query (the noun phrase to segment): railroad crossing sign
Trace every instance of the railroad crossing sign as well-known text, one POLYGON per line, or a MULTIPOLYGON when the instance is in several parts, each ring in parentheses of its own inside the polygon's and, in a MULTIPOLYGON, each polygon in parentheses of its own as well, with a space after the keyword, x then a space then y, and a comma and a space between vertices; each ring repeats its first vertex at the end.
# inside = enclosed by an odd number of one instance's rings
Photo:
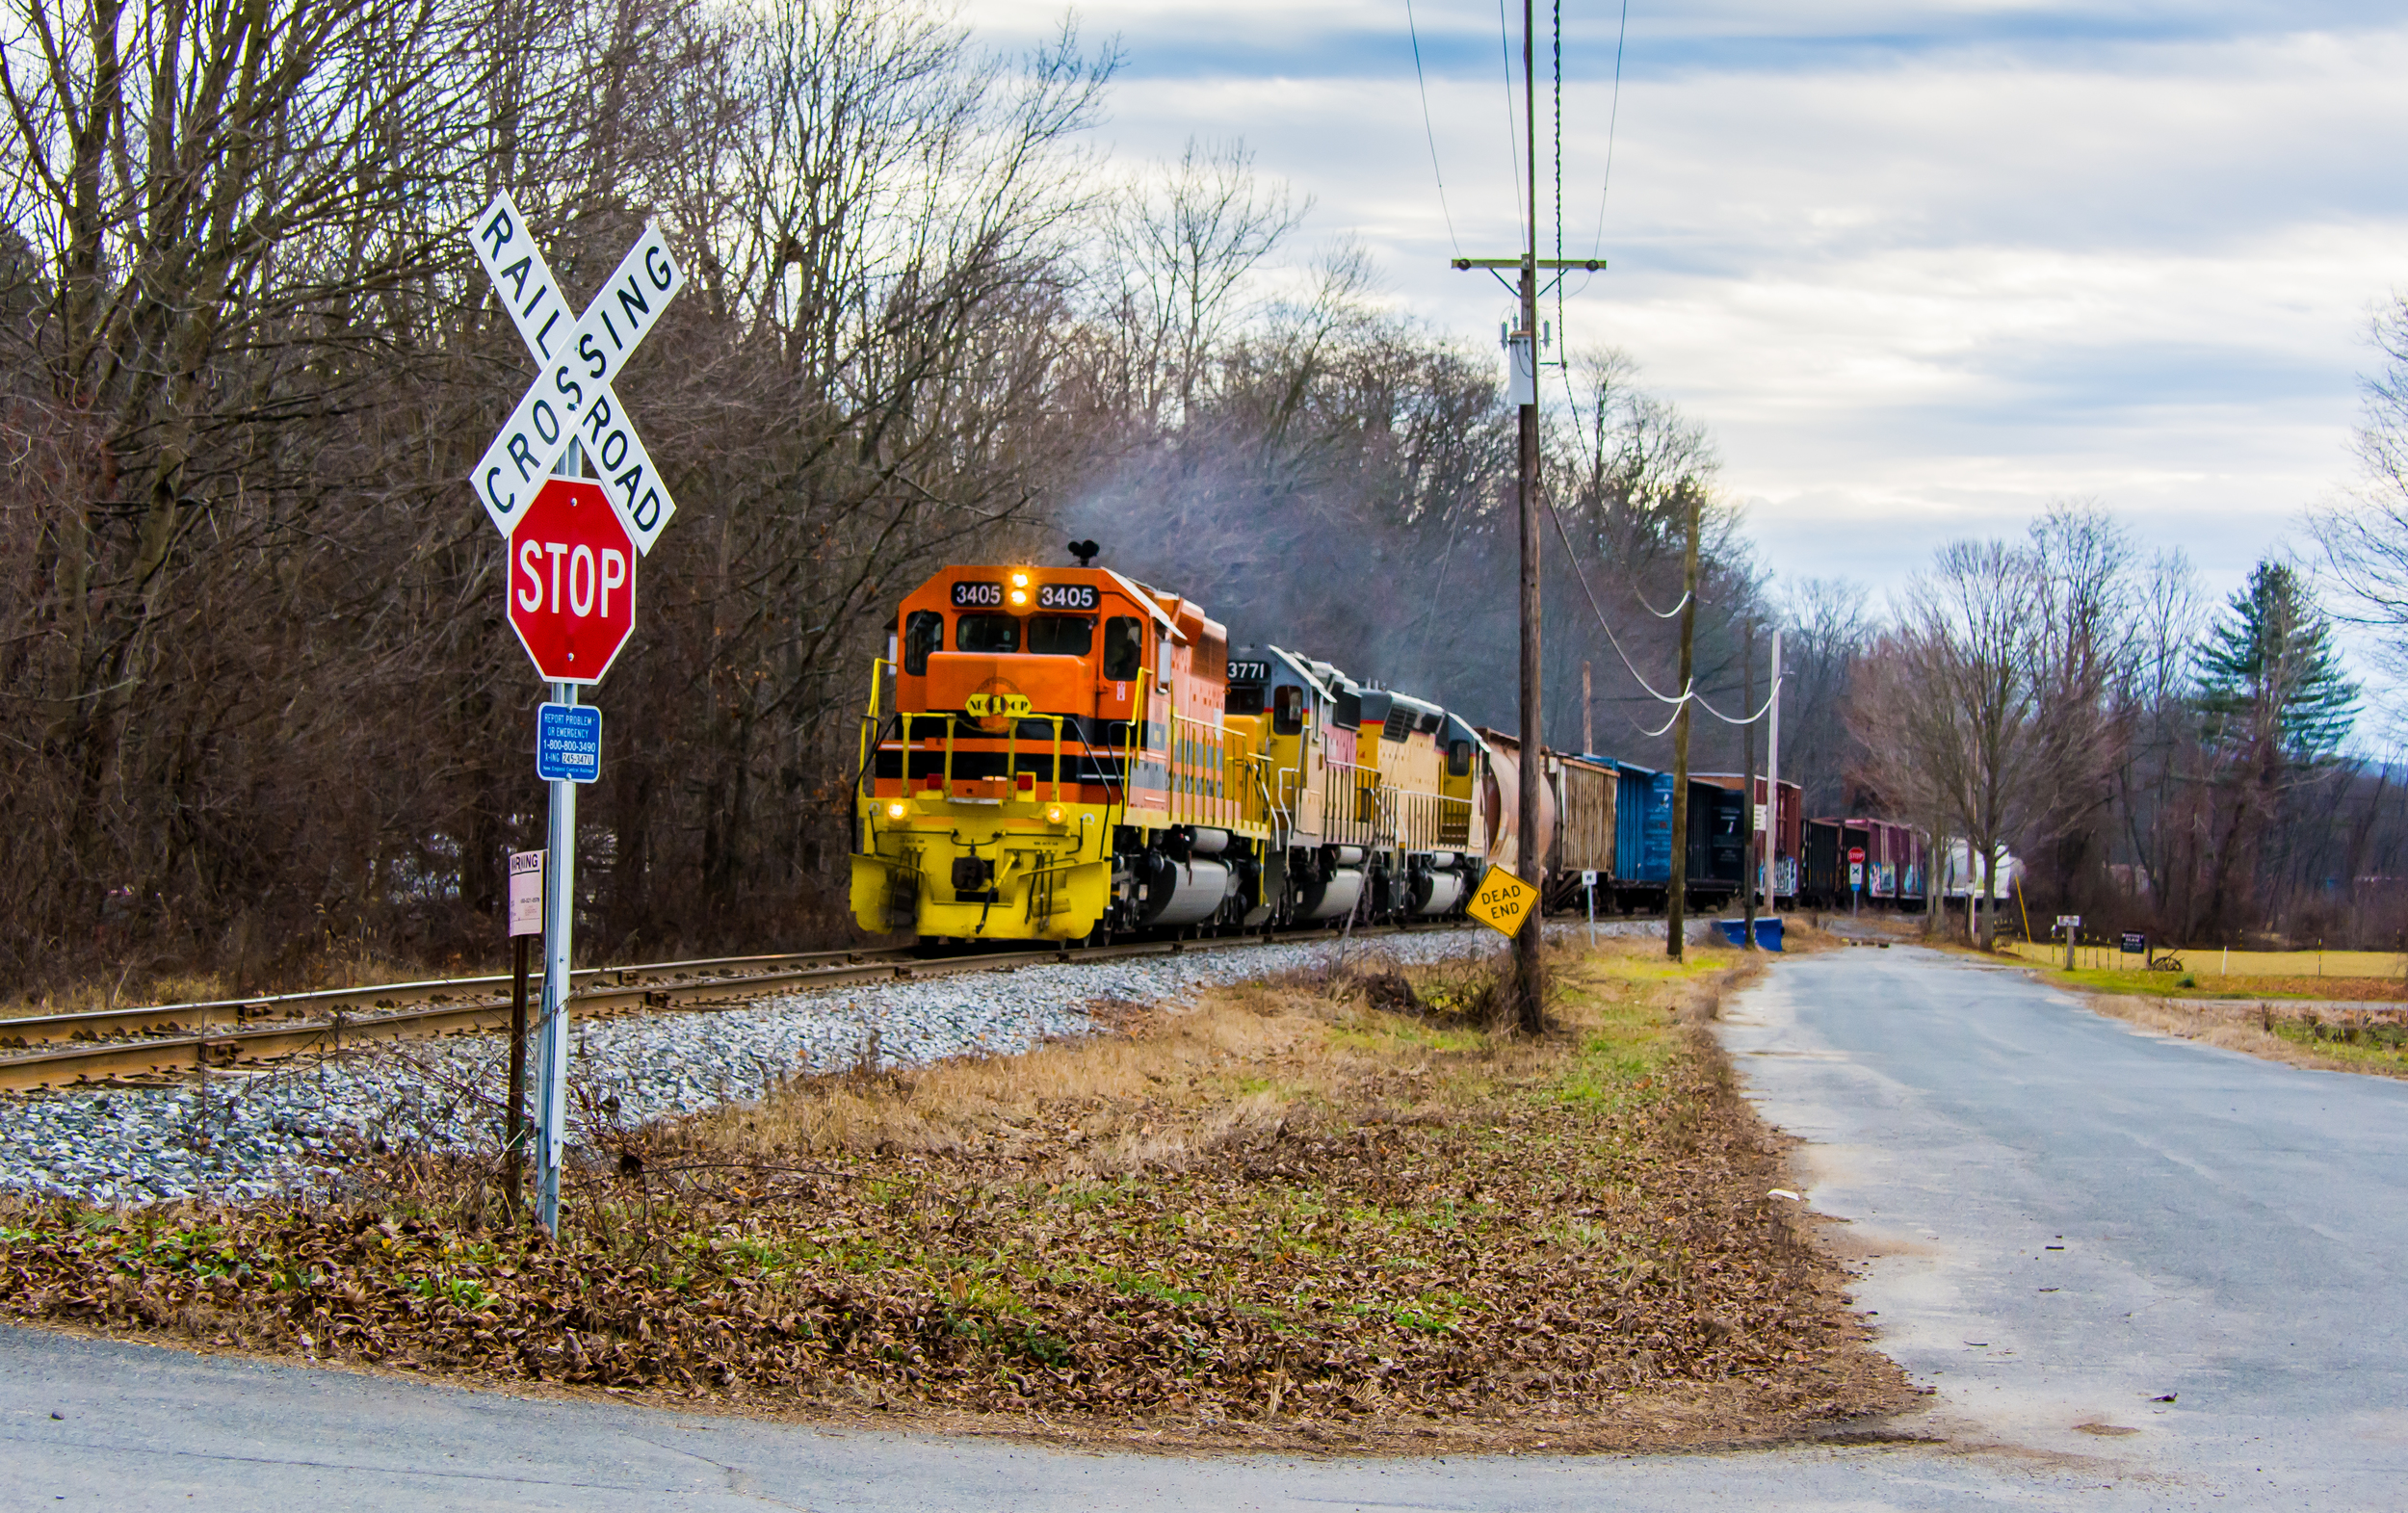
POLYGON ((580 317, 569 326, 566 301, 507 191, 498 194, 473 225, 472 244, 540 371, 470 476, 480 501, 505 536, 569 447, 582 441, 638 549, 647 555, 676 507, 613 388, 613 379, 683 285, 685 275, 657 228, 648 225, 580 317))
POLYGON ((1516 935, 1537 898, 1536 890, 1501 867, 1491 864, 1467 910, 1471 916, 1509 938, 1516 935))
POLYGON ((509 619, 542 677, 554 683, 598 684, 633 631, 636 598, 636 545, 601 485, 588 479, 546 479, 515 520, 510 537, 509 619))

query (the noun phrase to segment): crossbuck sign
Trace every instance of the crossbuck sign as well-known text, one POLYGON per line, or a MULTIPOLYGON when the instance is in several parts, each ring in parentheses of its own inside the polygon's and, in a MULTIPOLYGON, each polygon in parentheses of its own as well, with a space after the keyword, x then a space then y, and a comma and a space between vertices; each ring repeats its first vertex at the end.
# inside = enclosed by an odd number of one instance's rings
POLYGON ((676 508, 613 387, 613 380, 684 283, 684 274, 657 228, 648 225, 580 317, 571 325, 565 300, 514 202, 505 190, 482 212, 471 234, 476 252, 539 367, 538 375, 476 467, 471 482, 495 526, 508 538, 518 516, 570 446, 581 441, 638 549, 647 554, 676 508))

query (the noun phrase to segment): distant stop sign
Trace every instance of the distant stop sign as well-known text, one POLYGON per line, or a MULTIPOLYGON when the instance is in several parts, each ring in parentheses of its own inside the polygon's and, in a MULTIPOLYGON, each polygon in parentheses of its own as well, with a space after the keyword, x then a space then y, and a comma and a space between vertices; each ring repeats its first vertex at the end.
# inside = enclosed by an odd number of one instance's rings
POLYGON ((1861 864, 1865 859, 1865 850, 1861 848, 1851 848, 1848 852, 1848 861, 1853 864, 1861 864))
POLYGON ((543 484, 513 527, 510 537, 509 619, 539 672, 548 681, 591 685, 599 682, 632 633, 635 615, 637 552, 600 483, 578 479, 553 478, 543 484))

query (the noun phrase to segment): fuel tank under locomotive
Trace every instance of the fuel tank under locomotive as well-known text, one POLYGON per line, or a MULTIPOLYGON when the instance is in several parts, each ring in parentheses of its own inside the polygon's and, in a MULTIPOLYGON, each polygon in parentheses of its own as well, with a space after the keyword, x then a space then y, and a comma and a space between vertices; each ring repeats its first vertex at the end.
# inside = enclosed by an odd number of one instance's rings
POLYGON ((1307 865, 1299 870, 1292 864, 1291 880, 1295 893, 1294 919, 1307 922, 1322 922, 1345 917, 1354 910, 1365 887, 1365 848, 1351 846, 1323 846, 1311 855, 1307 865))
POLYGON ((1137 885, 1134 917, 1139 928, 1174 927, 1212 922, 1232 900, 1243 900, 1253 892, 1256 865, 1224 830, 1199 827, 1190 831, 1166 832, 1157 843, 1130 860, 1130 871, 1137 885))
POLYGON ((1432 917, 1448 914, 1461 904, 1472 885, 1460 853, 1443 852, 1412 857, 1408 865, 1407 900, 1410 912, 1418 916, 1432 917))

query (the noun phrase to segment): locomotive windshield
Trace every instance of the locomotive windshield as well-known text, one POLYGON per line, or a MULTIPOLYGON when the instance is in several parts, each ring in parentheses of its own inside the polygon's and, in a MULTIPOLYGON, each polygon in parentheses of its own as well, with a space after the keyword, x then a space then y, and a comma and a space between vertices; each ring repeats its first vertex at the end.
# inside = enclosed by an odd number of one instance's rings
POLYGON ((1033 654, 1086 657, 1092 647, 1095 619, 1090 616, 1063 614, 1037 614, 1030 618, 1028 630, 1028 650, 1033 654))
POLYGON ((1116 616, 1108 620, 1105 626, 1103 670, 1104 678, 1120 681, 1135 680, 1140 668, 1142 656, 1142 638, 1140 622, 1137 618, 1116 616))
POLYGON ((960 616, 956 628, 955 647, 957 651, 965 653, 1007 654, 1018 651, 1020 640, 1020 625, 1017 617, 1003 613, 965 613, 960 616))
POLYGON ((942 649, 944 623, 942 614, 931 611, 916 611, 907 615, 903 637, 903 671, 912 676, 926 675, 929 654, 942 649))

